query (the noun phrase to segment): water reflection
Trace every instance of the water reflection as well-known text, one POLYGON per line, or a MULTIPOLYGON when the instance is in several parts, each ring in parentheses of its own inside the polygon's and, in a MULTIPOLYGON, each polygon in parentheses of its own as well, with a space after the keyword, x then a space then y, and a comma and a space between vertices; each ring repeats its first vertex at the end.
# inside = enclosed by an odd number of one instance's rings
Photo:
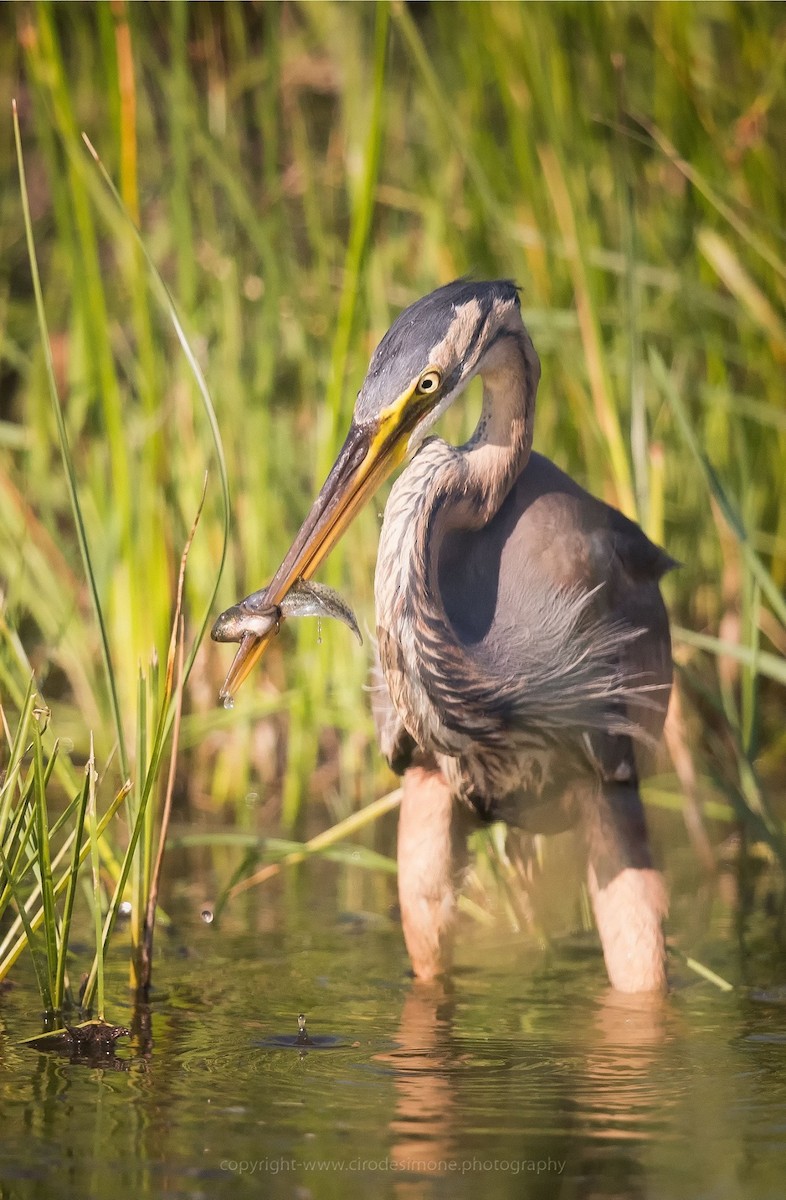
MULTIPOLYGON (((622 997, 607 987, 595 938, 575 937, 551 953, 502 934, 469 936, 453 984, 417 985, 407 977, 398 929, 381 921, 348 926, 320 892, 317 904, 305 886, 269 909, 249 910, 248 921, 203 923, 191 905, 187 957, 172 942, 172 958, 160 961, 159 992, 148 1007, 112 1013, 131 1028, 131 1042, 120 1051, 129 1071, 87 1068, 18 1048, 35 1006, 34 984, 1 997, 10 1034, 0 1036, 1 1179, 11 1178, 13 1200, 51 1193, 65 1200, 94 1196, 249 1196, 336 1198, 369 1195, 388 1200, 609 1200, 747 1199, 782 1195, 786 1168, 786 965, 773 949, 748 965, 758 990, 725 994, 683 974, 669 998, 622 997)), ((736 949, 725 931, 708 961, 723 974, 733 974, 736 949)), ((767 926, 751 926, 748 944, 766 945, 767 926)), ((112 996, 124 996, 125 976, 111 982, 112 996)), ((373 907, 359 891, 354 908, 373 907)), ((718 935, 715 915, 707 936, 718 935)))
POLYGON ((597 1190, 598 1142, 615 1142, 614 1174, 620 1195, 634 1198, 647 1194, 638 1145, 663 1133, 664 1118, 657 1116, 665 1098, 651 1076, 666 1043, 674 1034, 675 1014, 663 997, 628 997, 606 989, 564 1039, 498 1029, 482 1039, 469 1036, 462 1029, 460 986, 414 983, 404 1000, 394 1050, 377 1056, 393 1073, 396 1106, 389 1124, 391 1161, 410 1178, 397 1181, 395 1195, 410 1199, 423 1194, 411 1176, 454 1173, 477 1180, 496 1173, 494 1192, 515 1192, 515 1178, 527 1178, 527 1196, 569 1194, 589 1198, 602 1193, 597 1190))
POLYGON ((662 1134, 662 1123, 655 1118, 656 1107, 663 1102, 662 1090, 653 1070, 662 1060, 662 1049, 674 1020, 674 1012, 667 999, 658 995, 629 996, 607 989, 603 995, 591 1022, 585 1053, 585 1069, 574 1079, 573 1090, 576 1104, 589 1130, 601 1137, 633 1137, 645 1140, 662 1134))
POLYGON ((392 1137, 391 1158, 402 1167, 424 1156, 424 1145, 429 1158, 447 1160, 456 1154, 455 1116, 453 1103, 454 1083, 453 1067, 458 1053, 453 1036, 455 995, 440 981, 432 983, 414 983, 404 1002, 396 1039, 398 1047, 395 1051, 378 1056, 380 1061, 389 1064, 394 1073, 396 1096, 395 1113, 390 1123, 392 1137))

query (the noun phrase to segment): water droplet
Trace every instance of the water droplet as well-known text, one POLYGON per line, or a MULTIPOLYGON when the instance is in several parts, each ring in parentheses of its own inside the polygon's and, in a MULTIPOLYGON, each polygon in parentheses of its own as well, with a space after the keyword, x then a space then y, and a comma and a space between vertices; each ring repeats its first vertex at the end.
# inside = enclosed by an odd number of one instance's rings
POLYGON ((296 1043, 299 1047, 309 1046, 313 1044, 306 1027, 306 1019, 305 1014, 301 1013, 297 1017, 298 1023, 298 1032, 295 1039, 296 1043))
POLYGON ((124 900, 118 905, 118 914, 120 917, 127 918, 131 916, 132 910, 132 905, 130 901, 124 900))
POLYGON ((201 918, 205 924, 210 924, 214 921, 214 914, 212 909, 205 907, 201 912, 201 918))
POLYGON ((259 793, 255 791, 250 791, 246 794, 245 801, 247 806, 252 807, 259 802, 259 793))
POLYGON ((224 709, 230 710, 234 708, 235 701, 233 696, 229 695, 225 695, 223 699, 223 705, 224 709))

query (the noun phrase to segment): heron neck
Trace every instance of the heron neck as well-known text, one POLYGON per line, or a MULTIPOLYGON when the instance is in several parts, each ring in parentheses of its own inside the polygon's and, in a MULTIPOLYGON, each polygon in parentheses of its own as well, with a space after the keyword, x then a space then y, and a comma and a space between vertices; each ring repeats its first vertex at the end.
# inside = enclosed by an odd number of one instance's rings
POLYGON ((532 445, 536 394, 540 372, 538 359, 524 328, 516 331, 508 331, 495 342, 484 357, 479 371, 483 384, 483 407, 478 424, 471 438, 459 450, 465 475, 464 500, 456 513, 457 523, 464 528, 480 528, 487 524, 498 511, 529 458, 532 445))
POLYGON ((459 715, 466 707, 466 691, 452 687, 438 666, 447 657, 462 680, 465 667, 471 677, 473 668, 445 613, 439 586, 439 551, 446 533, 456 529, 472 530, 484 527, 499 510, 530 455, 539 364, 524 328, 502 335, 483 358, 480 371, 484 387, 483 408, 475 433, 465 445, 456 449, 437 437, 424 444, 392 489, 386 508, 376 571, 377 628, 381 658, 391 699, 410 732, 421 745, 435 746, 448 755, 461 753, 462 735, 450 731, 462 728, 459 715), (455 721, 450 728, 443 719, 445 712, 455 710, 455 721))
POLYGON ((468 695, 484 695, 485 684, 471 653, 457 634, 445 611, 439 581, 439 558, 445 535, 454 530, 478 530, 487 525, 499 510, 530 456, 539 365, 524 329, 506 331, 484 356, 479 370, 484 387, 482 412, 475 432, 465 445, 455 448, 437 438, 426 443, 393 487, 386 509, 376 573, 377 628, 381 658, 391 699, 407 729, 419 744, 453 757, 464 753, 468 695))

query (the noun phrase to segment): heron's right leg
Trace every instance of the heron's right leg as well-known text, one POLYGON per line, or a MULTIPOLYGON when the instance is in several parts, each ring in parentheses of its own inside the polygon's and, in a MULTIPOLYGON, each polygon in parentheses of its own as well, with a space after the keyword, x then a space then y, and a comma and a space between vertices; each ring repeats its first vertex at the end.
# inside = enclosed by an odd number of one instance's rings
POLYGON ((412 766, 404 773, 398 835, 398 890, 404 936, 415 975, 423 980, 430 980, 450 969, 458 890, 467 859, 466 838, 475 824, 469 811, 454 801, 443 775, 439 770, 412 766))

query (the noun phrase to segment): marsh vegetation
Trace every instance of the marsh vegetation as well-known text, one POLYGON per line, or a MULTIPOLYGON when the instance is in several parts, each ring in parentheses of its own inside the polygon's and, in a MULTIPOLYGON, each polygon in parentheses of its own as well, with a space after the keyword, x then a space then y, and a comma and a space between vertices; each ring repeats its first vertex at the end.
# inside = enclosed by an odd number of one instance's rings
MULTIPOLYGON (((773 5, 327 4, 4 6, 0 61, 9 133, 0 146, 0 683, 4 724, 0 821, 3 871, 1 977, 32 939, 45 1008, 61 1008, 68 995, 65 947, 74 911, 105 945, 122 904, 130 904, 133 980, 140 986, 163 811, 211 825, 203 840, 220 853, 222 887, 318 852, 389 874, 389 833, 371 827, 394 783, 377 755, 365 687, 370 657, 341 627, 287 629, 231 712, 215 707, 229 652, 203 639, 214 615, 268 580, 339 446, 371 349, 401 306, 461 273, 515 278, 543 368, 536 445, 592 491, 620 507, 685 565, 665 584, 674 625, 679 698, 649 805, 682 811, 700 857, 733 830, 777 860, 783 853, 786 507, 784 182, 783 12, 773 5), (17 98, 26 189, 11 134, 10 96, 17 98), (117 203, 80 136, 86 131, 120 196, 117 203), (184 575, 180 555, 194 533, 184 575)), ((372 584, 381 496, 362 513, 323 571, 323 580, 350 598, 364 630, 373 630, 372 584)), ((446 437, 466 437, 477 413, 471 400, 444 420, 446 437)), ((79 965, 97 988, 102 952, 79 965)), ((496 878, 491 839, 485 878, 496 878)))

